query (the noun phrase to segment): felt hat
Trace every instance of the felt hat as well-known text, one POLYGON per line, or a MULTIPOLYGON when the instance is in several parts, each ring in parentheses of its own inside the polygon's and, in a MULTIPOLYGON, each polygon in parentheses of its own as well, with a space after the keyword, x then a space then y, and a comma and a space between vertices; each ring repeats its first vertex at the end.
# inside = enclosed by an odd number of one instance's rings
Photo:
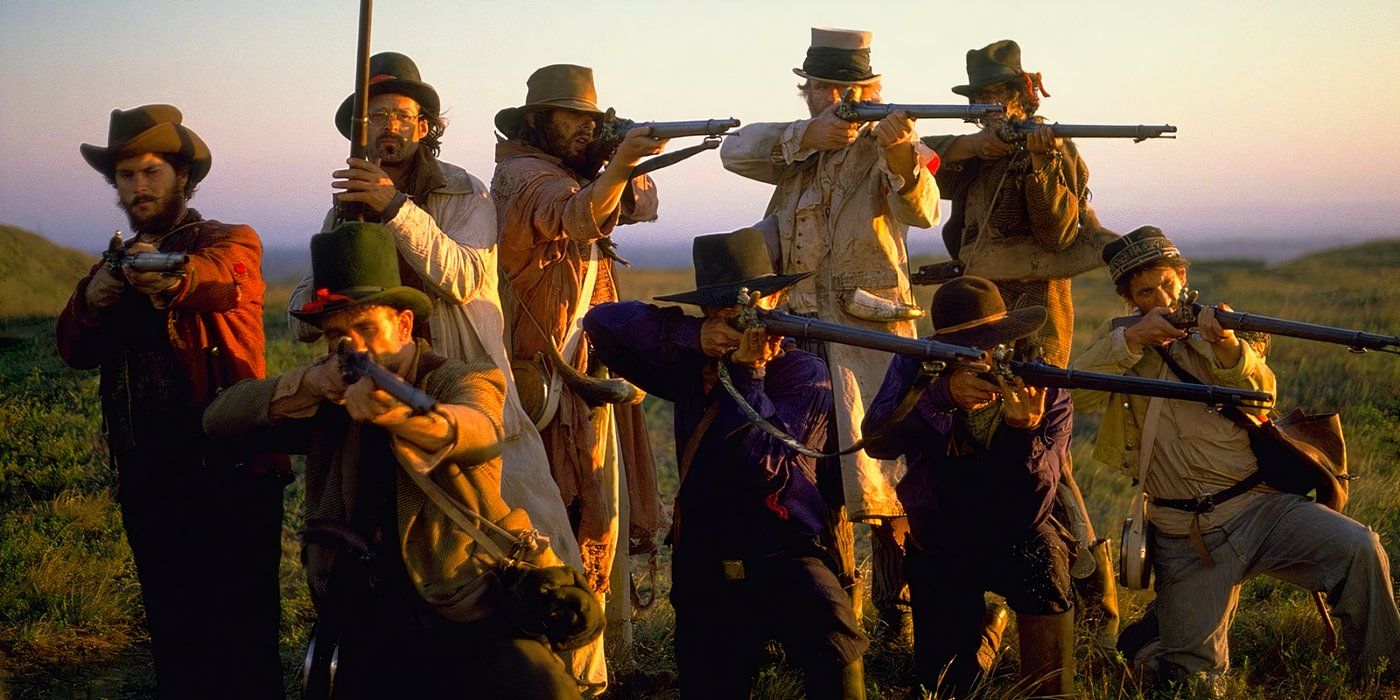
POLYGON ((812 272, 782 275, 776 274, 763 233, 760 229, 749 227, 730 233, 697 236, 693 242, 693 257, 696 280, 696 290, 656 297, 656 300, 698 305, 702 307, 725 307, 737 305, 740 290, 745 289, 765 296, 786 288, 812 274, 812 272))
POLYGON ((417 318, 425 318, 430 308, 430 300, 422 291, 402 285, 393 234, 382 225, 362 222, 345 222, 331 231, 314 235, 311 240, 312 273, 315 292, 313 298, 290 314, 316 326, 328 314, 358 306, 379 305, 412 310, 417 318))
POLYGON ((952 344, 973 346, 985 349, 1009 343, 1032 334, 1043 326, 1047 317, 1046 309, 1041 306, 1027 307, 1008 312, 998 288, 989 280, 974 276, 962 276, 941 285, 935 293, 930 304, 930 315, 935 331, 932 339, 952 344))
MULTIPOLYGON (((440 115, 440 102, 438 94, 432 86, 422 81, 419 71, 414 61, 405 55, 394 52, 383 52, 370 57, 368 92, 370 98, 382 94, 399 94, 414 100, 425 114, 436 117, 440 115)), ((352 126, 354 94, 350 94, 342 103, 335 114, 335 126, 347 139, 352 137, 352 126)))
POLYGON ((871 33, 866 31, 813 27, 811 31, 811 43, 801 68, 794 68, 793 73, 804 78, 839 85, 862 85, 878 80, 881 76, 872 72, 870 58, 871 33))
POLYGON ((213 159, 206 143, 191 130, 181 124, 182 114, 176 107, 164 104, 152 104, 125 110, 116 109, 111 112, 107 147, 102 147, 85 143, 80 145, 80 152, 89 165, 105 175, 112 176, 116 162, 124 158, 145 153, 160 153, 173 154, 188 162, 190 183, 198 183, 208 174, 213 159))
POLYGON ((1023 79, 1024 73, 1021 63, 1021 51, 1019 46, 1014 40, 1004 39, 990 44, 980 49, 969 50, 966 55, 966 69, 968 76, 968 84, 953 87, 952 92, 970 98, 975 91, 981 88, 1015 79, 1023 79))
POLYGON ((1108 265, 1111 276, 1116 285, 1136 272, 1150 265, 1163 260, 1185 260, 1174 243, 1164 235, 1159 228, 1151 226, 1142 226, 1106 244, 1101 253, 1103 261, 1108 265))
POLYGON ((508 138, 514 138, 523 122, 525 111, 534 108, 564 108, 601 115, 604 111, 598 108, 592 68, 568 64, 554 64, 537 69, 527 80, 527 93, 525 103, 518 107, 511 107, 499 111, 494 118, 495 127, 508 138))

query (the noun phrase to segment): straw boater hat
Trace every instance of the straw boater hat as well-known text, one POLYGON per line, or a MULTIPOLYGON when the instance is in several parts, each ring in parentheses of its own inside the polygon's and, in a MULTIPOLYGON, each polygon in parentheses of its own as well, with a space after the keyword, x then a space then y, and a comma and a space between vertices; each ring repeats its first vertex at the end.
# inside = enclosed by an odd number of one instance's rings
POLYGON ((1160 261, 1169 260, 1185 261, 1175 244, 1163 234, 1159 228, 1151 226, 1142 226, 1110 242, 1102 249, 1102 258, 1108 266, 1112 279, 1116 284, 1145 268, 1160 261))
POLYGON ((393 234, 383 226, 349 221, 329 232, 321 233, 311 237, 311 247, 314 297, 297 310, 289 311, 292 315, 313 325, 319 325, 326 315, 359 306, 379 305, 412 310, 416 319, 426 318, 430 305, 428 297, 421 291, 402 285, 393 234))
POLYGON ((563 108, 602 115, 603 110, 598 108, 592 68, 568 64, 554 64, 537 69, 527 80, 527 95, 523 106, 506 108, 498 112, 494 120, 496 128, 508 138, 515 138, 522 123, 526 111, 533 108, 563 108))
POLYGON ((794 68, 793 73, 804 78, 839 85, 864 85, 878 80, 881 76, 872 72, 870 58, 871 32, 864 31, 813 27, 811 31, 811 43, 801 68, 794 68))
POLYGON ((175 107, 164 103, 137 107, 129 110, 113 110, 110 117, 108 142, 106 148, 86 143, 80 145, 80 153, 92 167, 107 176, 112 177, 117 161, 127 157, 148 153, 174 154, 189 163, 189 181, 197 184, 208 174, 213 160, 209 148, 193 131, 181 124, 183 114, 175 107))
POLYGON ((724 307, 737 305, 740 289, 767 295, 782 290, 809 276, 811 272, 782 275, 776 274, 763 233, 755 228, 746 228, 730 233, 697 236, 693 242, 693 256, 697 289, 687 292, 655 297, 656 300, 692 304, 703 307, 724 307))
MULTIPOLYGON (((394 52, 382 52, 371 57, 368 84, 368 95, 372 97, 382 94, 399 94, 414 100, 425 114, 435 117, 440 116, 440 103, 439 96, 431 85, 423 82, 416 64, 408 56, 394 52)), ((354 98, 353 93, 343 101, 335 115, 335 123, 339 131, 347 138, 352 138, 351 121, 353 116, 354 98)))
POLYGON ((935 331, 932 338, 938 341, 987 349, 1003 344, 1008 344, 1034 333, 1042 327, 1046 320, 1046 309, 1041 306, 1031 306, 1008 312, 998 289, 990 280, 974 276, 962 276, 941 285, 932 298, 930 312, 935 331))

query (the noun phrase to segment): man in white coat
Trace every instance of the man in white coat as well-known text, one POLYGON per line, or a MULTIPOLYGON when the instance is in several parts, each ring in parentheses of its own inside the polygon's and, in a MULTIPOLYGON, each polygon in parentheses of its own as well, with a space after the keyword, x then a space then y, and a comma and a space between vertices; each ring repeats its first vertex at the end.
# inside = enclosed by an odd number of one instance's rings
MULTIPOLYGON (((425 320, 415 326, 415 335, 427 339, 437 354, 467 362, 492 362, 502 370, 507 382, 504 424, 507 439, 502 456, 502 496, 509 505, 525 509, 535 527, 549 537, 555 551, 567 564, 582 570, 582 558, 563 503, 549 471, 548 459, 538 432, 522 408, 503 342, 504 322, 497 286, 497 239, 496 214, 485 184, 458 166, 436 160, 445 123, 440 114, 440 99, 432 86, 422 81, 414 61, 400 53, 384 52, 370 58, 367 159, 347 158, 347 167, 332 173, 339 202, 360 202, 368 218, 376 218, 394 234, 402 283, 426 293, 432 304, 425 320)), ((600 688, 607 682, 600 640, 573 653, 568 665, 577 679, 600 688)), ((299 309, 319 293, 308 273, 292 293, 288 309, 299 309)), ((288 315, 291 330, 302 342, 313 342, 320 336, 319 330, 288 315)), ((334 118, 339 131, 349 139, 353 95, 343 102, 334 118)), ((338 212, 329 212, 322 230, 332 229, 338 212)))

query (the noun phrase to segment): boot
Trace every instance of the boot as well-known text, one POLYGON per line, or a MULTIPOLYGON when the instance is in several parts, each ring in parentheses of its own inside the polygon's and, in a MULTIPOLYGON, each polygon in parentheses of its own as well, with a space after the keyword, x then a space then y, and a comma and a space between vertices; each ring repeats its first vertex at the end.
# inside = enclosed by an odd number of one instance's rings
POLYGON ((841 669, 826 667, 818 668, 808 667, 804 669, 804 686, 808 700, 865 700, 865 690, 863 661, 859 658, 841 669))
POLYGON ((1032 690, 1031 697, 1043 697, 1072 696, 1074 692, 1075 664, 1074 657, 1074 615, 1072 610, 1054 615, 1017 615, 1021 669, 1021 677, 1032 690))
POLYGON ((1093 572, 1087 577, 1073 580, 1079 599, 1079 608, 1093 632, 1093 646, 1102 652, 1109 653, 1115 651, 1120 623, 1117 594, 1117 587, 1111 555, 1112 545, 1111 540, 1104 538, 1095 541, 1090 550, 1095 567, 1093 572))
POLYGON ((881 646, 892 651, 902 651, 907 652, 912 650, 914 642, 914 628, 911 610, 907 606, 896 605, 878 611, 879 620, 876 630, 876 637, 881 646))
POLYGON ((987 607, 981 622, 982 629, 981 642, 976 655, 978 664, 984 674, 990 675, 994 668, 1000 652, 1002 638, 1009 618, 1009 610, 1003 603, 994 602, 987 607))

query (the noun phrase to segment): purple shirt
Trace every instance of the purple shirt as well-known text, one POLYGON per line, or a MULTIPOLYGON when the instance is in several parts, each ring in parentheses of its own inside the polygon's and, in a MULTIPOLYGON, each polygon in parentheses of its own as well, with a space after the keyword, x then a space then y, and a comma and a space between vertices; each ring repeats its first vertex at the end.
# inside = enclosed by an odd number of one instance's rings
MULTIPOLYGON (((685 315, 676 307, 662 308, 640 302, 602 303, 588 312, 582 323, 599 357, 611 370, 649 393, 673 402, 677 462, 711 403, 718 401, 718 414, 702 437, 677 498, 681 513, 676 545, 727 557, 759 556, 808 546, 825 527, 830 510, 815 487, 815 459, 799 454, 774 437, 751 425, 728 392, 717 383, 706 393, 703 382, 707 365, 719 361, 700 350, 700 329, 705 319, 685 315)), ((760 370, 733 363, 726 364, 735 388, 769 422, 810 448, 822 450, 827 439, 827 417, 832 408, 831 387, 825 364, 815 356, 790 347, 760 370)))
POLYGON ((909 470, 897 487, 897 493, 909 516, 912 535, 925 549, 944 550, 1010 543, 1023 537, 1049 517, 1072 429, 1072 408, 1069 391, 1048 388, 1046 412, 1039 426, 1028 430, 1000 423, 987 448, 971 436, 962 413, 950 396, 946 374, 929 383, 907 417, 874 434, 890 421, 919 370, 919 360, 897 355, 890 363, 883 385, 863 420, 862 431, 870 440, 866 451, 878 459, 905 455, 909 470))

